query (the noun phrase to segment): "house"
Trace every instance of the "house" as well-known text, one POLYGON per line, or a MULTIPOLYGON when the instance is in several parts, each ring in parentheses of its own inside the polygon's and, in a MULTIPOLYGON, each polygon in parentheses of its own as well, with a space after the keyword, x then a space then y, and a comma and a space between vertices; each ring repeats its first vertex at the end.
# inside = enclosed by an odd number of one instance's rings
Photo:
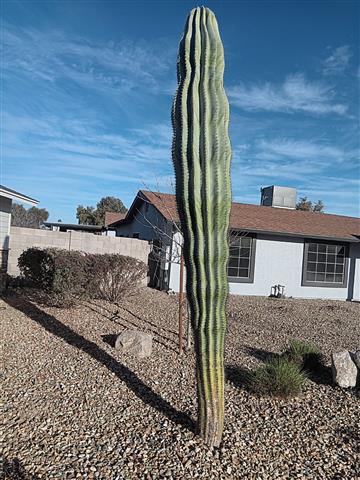
POLYGON ((0 261, 0 292, 5 288, 5 279, 7 271, 9 248, 10 235, 11 215, 12 202, 15 201, 19 203, 35 206, 39 203, 38 201, 21 193, 0 185, 0 254, 1 252, 0 261))
MULTIPOLYGON (((352 300, 360 300, 360 218, 295 210, 296 189, 273 186, 262 189, 260 205, 233 203, 230 218, 230 255, 228 269, 229 290, 231 294, 264 296, 270 295, 272 285, 283 285, 286 297, 352 300)), ((140 190, 136 196, 125 218, 110 225, 116 229, 116 235, 143 239, 151 242, 153 246, 151 257, 149 261, 150 273, 150 285, 168 291, 179 292, 180 258, 182 238, 174 195, 140 190)))

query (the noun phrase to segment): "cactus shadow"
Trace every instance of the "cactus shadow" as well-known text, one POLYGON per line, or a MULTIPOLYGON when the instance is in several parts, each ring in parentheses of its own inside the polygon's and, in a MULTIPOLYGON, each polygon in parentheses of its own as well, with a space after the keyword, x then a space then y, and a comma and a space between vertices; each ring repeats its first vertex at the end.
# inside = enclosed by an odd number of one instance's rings
POLYGON ((32 474, 28 473, 22 465, 18 458, 14 457, 11 461, 3 457, 2 465, 1 478, 5 480, 39 480, 39 477, 32 474))
POLYGON ((60 338, 71 346, 76 348, 88 355, 104 366, 129 388, 132 392, 146 404, 163 414, 170 420, 195 433, 195 424, 191 417, 187 414, 177 410, 166 400, 156 393, 147 385, 131 370, 126 366, 120 363, 94 342, 87 339, 74 331, 69 327, 61 322, 55 317, 38 308, 35 304, 23 298, 15 297, 5 297, 4 300, 12 307, 18 310, 37 323, 47 331, 55 336, 60 338))

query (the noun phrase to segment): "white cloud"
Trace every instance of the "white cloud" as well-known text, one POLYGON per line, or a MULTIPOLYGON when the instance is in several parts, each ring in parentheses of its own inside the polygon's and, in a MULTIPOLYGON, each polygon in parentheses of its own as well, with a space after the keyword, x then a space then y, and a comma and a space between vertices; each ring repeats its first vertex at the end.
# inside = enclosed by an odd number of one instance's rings
POLYGON ((342 74, 345 70, 349 63, 352 54, 349 46, 345 45, 334 49, 330 56, 326 58, 323 64, 323 73, 326 75, 335 75, 342 74))
POLYGON ((328 159, 340 161, 344 159, 345 153, 343 150, 335 146, 321 144, 309 141, 296 140, 285 138, 280 139, 270 140, 263 140, 259 141, 257 146, 261 149, 262 153, 269 153, 278 157, 288 157, 296 159, 310 159, 319 160, 328 159))
POLYGON ((341 115, 345 114, 347 110, 347 105, 334 102, 335 92, 331 86, 322 82, 312 82, 307 80, 303 74, 288 75, 282 84, 278 85, 267 82, 263 84, 247 86, 243 84, 229 88, 228 93, 232 104, 245 110, 252 111, 270 111, 290 113, 298 112, 302 112, 321 115, 334 113, 341 115))
POLYGON ((165 46, 155 42, 151 46, 143 41, 101 42, 94 43, 85 38, 74 35, 70 36, 60 31, 52 31, 48 32, 32 29, 16 29, 9 25, 5 25, 3 37, 4 46, 4 72, 27 77, 34 80, 39 80, 54 84, 60 81, 69 80, 83 87, 89 87, 105 93, 128 93, 141 86, 145 90, 165 93, 168 88, 168 74, 172 71, 173 53, 165 46))

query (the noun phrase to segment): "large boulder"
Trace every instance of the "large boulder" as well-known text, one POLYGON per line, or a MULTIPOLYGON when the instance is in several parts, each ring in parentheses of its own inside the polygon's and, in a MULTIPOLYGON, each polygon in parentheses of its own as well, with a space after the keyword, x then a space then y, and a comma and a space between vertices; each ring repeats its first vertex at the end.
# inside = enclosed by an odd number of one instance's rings
POLYGON ((332 367, 333 379, 336 384, 343 388, 354 387, 356 386, 357 376, 357 368, 348 351, 341 352, 332 354, 332 367))
POLYGON ((117 338, 115 344, 115 349, 120 350, 125 353, 129 353, 138 357, 139 358, 144 358, 150 356, 152 352, 152 335, 146 333, 141 331, 133 330, 124 330, 117 338))

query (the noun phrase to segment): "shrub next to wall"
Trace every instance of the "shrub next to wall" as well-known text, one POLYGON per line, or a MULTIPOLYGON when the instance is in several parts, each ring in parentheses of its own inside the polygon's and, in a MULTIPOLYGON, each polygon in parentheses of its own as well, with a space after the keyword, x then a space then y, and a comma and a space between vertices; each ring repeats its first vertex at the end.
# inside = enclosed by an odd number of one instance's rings
POLYGON ((87 260, 86 255, 82 252, 48 248, 49 249, 29 248, 21 254, 18 261, 18 265, 22 276, 33 286, 39 289, 45 302, 55 306, 70 306, 75 303, 75 299, 85 295, 87 283, 87 260))
POLYGON ((142 262, 134 258, 117 254, 91 254, 87 256, 89 272, 88 278, 89 282, 88 287, 88 293, 90 297, 103 299, 112 302, 119 302, 124 297, 135 293, 141 282, 146 276, 147 272, 147 266, 142 262))
POLYGON ((59 249, 49 249, 29 248, 20 255, 18 265, 22 275, 31 285, 38 288, 39 294, 37 298, 47 304, 60 307, 65 307, 75 305, 77 299, 86 297, 103 299, 114 302, 118 302, 123 298, 136 290, 142 279, 146 277, 147 267, 144 263, 134 258, 116 254, 86 254, 82 252, 59 249))

